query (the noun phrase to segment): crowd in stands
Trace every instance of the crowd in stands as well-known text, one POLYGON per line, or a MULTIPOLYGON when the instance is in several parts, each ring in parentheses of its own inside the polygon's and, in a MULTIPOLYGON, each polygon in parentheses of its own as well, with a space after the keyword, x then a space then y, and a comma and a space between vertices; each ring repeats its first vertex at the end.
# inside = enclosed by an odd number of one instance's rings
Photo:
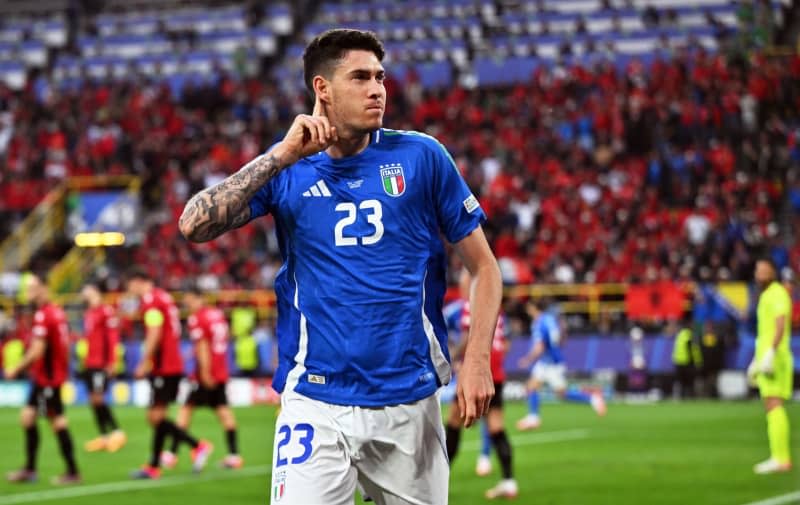
MULTIPOLYGON (((539 68, 527 84, 495 89, 422 89, 411 75, 403 85, 389 78, 386 127, 426 131, 445 143, 488 215, 487 232, 508 282, 605 282, 694 277, 704 265, 719 279, 749 279, 753 256, 768 251, 782 266, 800 267, 800 244, 785 226, 797 223, 800 207, 800 57, 772 59, 756 54, 751 60, 727 61, 723 56, 698 52, 681 54, 648 67, 634 62, 621 73, 611 65, 539 68)), ((6 211, 26 209, 15 194, 33 200, 57 181, 72 175, 136 173, 143 178, 142 200, 150 213, 145 243, 113 253, 119 266, 132 262, 147 265, 167 288, 180 288, 187 277, 200 275, 209 288, 270 287, 279 259, 269 217, 208 244, 191 245, 180 238, 175 223, 189 195, 226 177, 278 139, 295 114, 308 111, 304 92, 288 95, 269 81, 225 77, 216 85, 185 90, 178 102, 165 85, 142 82, 94 83, 72 93, 55 93, 38 102, 30 89, 17 94, 0 88, 0 103, 14 129, 0 137, 2 205, 6 211)))
MULTIPOLYGON (((585 63, 570 59, 534 68, 527 80, 513 85, 472 87, 460 80, 446 87, 426 87, 413 66, 392 77, 392 62, 388 62, 386 128, 421 130, 438 138, 450 151, 489 217, 486 230, 507 282, 619 282, 673 279, 750 279, 754 257, 769 252, 780 267, 800 268, 800 243, 790 231, 800 223, 800 56, 768 57, 758 52, 742 58, 697 48, 671 48, 669 57, 633 58, 623 67, 613 60, 585 63)), ((271 79, 219 69, 217 80, 191 83, 176 93, 173 83, 139 75, 128 79, 86 80, 79 87, 40 86, 42 79, 30 79, 22 91, 0 86, 0 237, 4 237, 54 185, 68 176, 133 173, 141 176, 145 237, 140 245, 108 250, 112 272, 132 263, 146 265, 165 288, 179 289, 196 276, 205 288, 269 288, 280 263, 271 217, 264 218, 207 244, 188 244, 177 231, 177 220, 187 199, 195 192, 221 180, 278 140, 296 114, 309 112, 307 92, 283 81, 277 71, 271 79)))

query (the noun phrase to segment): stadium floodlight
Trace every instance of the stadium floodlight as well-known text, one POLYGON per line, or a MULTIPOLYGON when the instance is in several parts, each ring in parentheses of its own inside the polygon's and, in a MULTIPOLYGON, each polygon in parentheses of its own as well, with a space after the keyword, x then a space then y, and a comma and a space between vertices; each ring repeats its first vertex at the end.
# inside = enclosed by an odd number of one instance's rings
POLYGON ((76 234, 74 241, 77 247, 98 247, 119 246, 124 244, 126 240, 125 234, 118 232, 86 232, 76 234))

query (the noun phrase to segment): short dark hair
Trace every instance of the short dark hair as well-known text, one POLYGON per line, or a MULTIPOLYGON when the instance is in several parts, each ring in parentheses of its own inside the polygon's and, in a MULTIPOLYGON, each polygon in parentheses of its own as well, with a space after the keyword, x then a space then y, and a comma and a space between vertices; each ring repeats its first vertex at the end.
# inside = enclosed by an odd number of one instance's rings
POLYGON ((534 307, 540 312, 544 312, 548 307, 549 303, 545 298, 537 297, 530 297, 527 302, 529 306, 534 307))
POLYGON ((128 269, 126 273, 126 279, 129 280, 135 280, 133 279, 150 281, 153 280, 152 277, 147 270, 143 267, 139 265, 135 265, 128 269))
POLYGON ((188 295, 189 294, 198 296, 203 297, 206 291, 201 287, 200 283, 196 281, 192 281, 187 284, 184 293, 188 295))
POLYGON ((362 50, 374 52, 379 61, 383 60, 385 53, 383 45, 374 32, 351 29, 333 29, 324 32, 313 39, 306 48, 303 55, 304 69, 304 80, 308 90, 313 96, 313 78, 319 74, 330 75, 335 62, 344 58, 346 50, 362 50))
POLYGON ((779 271, 776 263, 774 259, 770 256, 766 255, 762 255, 757 258, 756 262, 763 262, 768 264, 776 275, 779 274, 779 271))
POLYGON ((84 283, 84 287, 92 287, 96 289, 101 293, 107 293, 107 288, 106 283, 99 279, 91 278, 84 283))

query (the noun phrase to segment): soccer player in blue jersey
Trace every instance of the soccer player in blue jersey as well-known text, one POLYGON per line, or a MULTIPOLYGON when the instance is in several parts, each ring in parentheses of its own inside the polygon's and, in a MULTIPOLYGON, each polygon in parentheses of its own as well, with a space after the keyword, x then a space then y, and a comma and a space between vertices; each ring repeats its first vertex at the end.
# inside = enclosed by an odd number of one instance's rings
POLYGON ((534 363, 528 383, 528 399, 529 409, 528 414, 517 422, 517 428, 522 431, 535 429, 541 426, 541 419, 539 413, 539 390, 543 384, 548 384, 555 394, 566 401, 589 404, 601 416, 606 414, 605 402, 601 393, 589 394, 577 389, 567 389, 566 366, 561 349, 562 333, 557 317, 553 312, 546 310, 546 304, 541 300, 530 299, 526 306, 527 312, 531 319, 531 351, 519 361, 520 367, 526 368, 534 363))
POLYGON ((475 307, 456 393, 467 426, 485 414, 494 392, 488 359, 502 292, 501 274, 480 226, 485 216, 444 147, 428 135, 381 128, 386 100, 382 45, 373 33, 354 30, 330 30, 313 39, 304 52, 305 82, 315 98, 314 114, 297 116, 282 141, 217 185, 202 191, 189 200, 178 224, 183 234, 192 241, 206 241, 268 213, 273 216, 284 263, 274 283, 278 302, 279 364, 272 384, 282 394, 273 454, 272 501, 284 504, 352 504, 357 481, 377 504, 447 504, 449 470, 437 390, 450 379, 447 333, 442 313, 446 258, 441 236, 453 245, 473 277, 471 306, 475 307))

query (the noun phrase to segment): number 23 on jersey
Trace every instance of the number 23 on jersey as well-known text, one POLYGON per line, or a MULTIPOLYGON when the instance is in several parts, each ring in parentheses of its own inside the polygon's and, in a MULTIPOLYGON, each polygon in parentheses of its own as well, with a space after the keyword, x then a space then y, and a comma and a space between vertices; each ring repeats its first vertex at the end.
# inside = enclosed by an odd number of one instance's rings
POLYGON ((336 223, 334 230, 335 246, 340 247, 363 245, 366 246, 372 245, 380 241, 384 234, 384 226, 382 221, 383 215, 383 210, 380 200, 370 199, 361 202, 357 205, 352 202, 343 202, 336 205, 335 210, 338 213, 343 213, 347 214, 336 223), (359 217, 359 210, 366 213, 366 220, 373 228, 372 233, 360 237, 351 235, 346 229, 356 223, 359 217))

